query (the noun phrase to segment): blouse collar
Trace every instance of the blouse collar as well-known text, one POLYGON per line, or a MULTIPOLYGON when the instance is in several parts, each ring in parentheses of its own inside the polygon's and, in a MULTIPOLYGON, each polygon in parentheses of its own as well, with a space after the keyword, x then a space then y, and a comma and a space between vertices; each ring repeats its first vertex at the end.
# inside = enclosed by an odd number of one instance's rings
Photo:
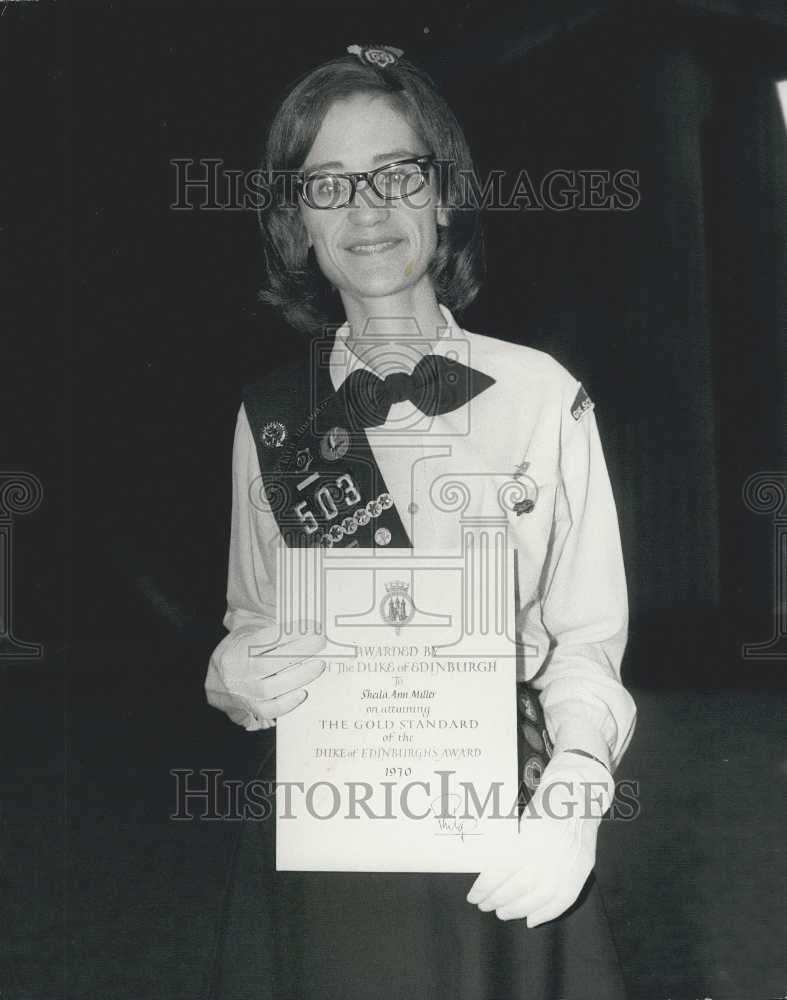
MULTIPOLYGON (((329 371, 334 390, 338 390, 352 371, 359 369, 374 369, 345 345, 350 332, 349 322, 337 328, 329 363, 329 371)), ((442 355, 446 354, 454 337, 465 333, 457 324, 450 310, 442 304, 438 304, 445 321, 445 326, 440 328, 437 334, 437 338, 430 341, 431 353, 442 355)))

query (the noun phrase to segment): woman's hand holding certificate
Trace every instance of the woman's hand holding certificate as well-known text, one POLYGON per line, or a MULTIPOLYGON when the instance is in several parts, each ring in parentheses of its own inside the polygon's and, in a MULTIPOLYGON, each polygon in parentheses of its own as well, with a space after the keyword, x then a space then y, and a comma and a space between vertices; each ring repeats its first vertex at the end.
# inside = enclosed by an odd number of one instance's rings
POLYGON ((225 637, 212 656, 205 685, 208 703, 223 711, 236 723, 250 731, 271 727, 276 719, 301 705, 308 695, 307 686, 324 672, 327 663, 317 656, 326 645, 325 634, 312 622, 298 622, 291 631, 283 635, 280 627, 274 624, 235 630, 225 637))
POLYGON ((614 796, 614 779, 601 763, 586 757, 565 752, 556 754, 545 770, 539 786, 523 813, 513 854, 480 873, 466 899, 484 911, 495 910, 500 920, 526 918, 529 928, 559 917, 576 901, 595 863, 596 842, 599 825, 614 796))

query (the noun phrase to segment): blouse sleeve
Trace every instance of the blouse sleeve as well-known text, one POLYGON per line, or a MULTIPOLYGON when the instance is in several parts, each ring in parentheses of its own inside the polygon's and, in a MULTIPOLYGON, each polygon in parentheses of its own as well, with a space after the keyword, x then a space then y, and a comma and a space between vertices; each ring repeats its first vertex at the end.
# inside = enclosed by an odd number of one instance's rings
POLYGON ((238 414, 233 449, 233 464, 232 475, 233 487, 227 593, 227 611, 222 622, 230 632, 247 625, 259 626, 273 624, 276 615, 275 564, 270 554, 276 548, 270 544, 279 534, 275 518, 265 502, 257 453, 245 409, 242 405, 238 414))
MULTIPOLYGON (((243 702, 230 694, 222 679, 220 665, 222 656, 229 655, 261 629, 275 623, 276 614, 275 545, 270 544, 280 536, 275 518, 265 504, 256 449, 244 407, 240 407, 237 419, 233 448, 232 471, 232 502, 227 591, 227 609, 222 621, 228 633, 215 649, 210 659, 205 685, 208 702, 226 712, 236 723, 247 724, 249 714, 243 702)), ((261 728, 257 724, 248 723, 247 728, 261 728)))
POLYGON ((636 718, 635 702, 621 683, 621 663, 627 639, 628 607, 625 575, 616 509, 592 406, 576 409, 579 384, 571 378, 561 406, 560 451, 560 473, 553 524, 541 592, 541 616, 550 640, 550 652, 532 683, 539 693, 556 752, 570 748, 584 749, 615 769, 630 741, 636 718))

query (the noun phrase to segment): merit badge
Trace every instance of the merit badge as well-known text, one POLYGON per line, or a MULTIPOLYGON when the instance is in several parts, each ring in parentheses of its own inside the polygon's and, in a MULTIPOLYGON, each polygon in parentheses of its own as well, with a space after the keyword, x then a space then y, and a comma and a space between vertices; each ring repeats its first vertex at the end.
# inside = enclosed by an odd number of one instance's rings
POLYGON ((553 754, 554 748, 548 733, 546 729, 543 729, 541 733, 543 742, 544 742, 547 755, 551 758, 553 754))
POLYGON ((385 584, 386 594, 380 602, 379 609, 383 621, 396 627, 397 635, 401 626, 406 624, 413 618, 415 611, 413 602, 408 593, 409 584, 403 581, 394 581, 385 584))
POLYGON ((543 772, 543 766, 540 758, 536 756, 532 756, 526 762, 523 769, 523 780, 526 786, 532 791, 536 789, 541 780, 543 772))
POLYGON ((354 55, 364 64, 383 68, 395 64, 404 53, 403 50, 391 46, 375 44, 377 45, 349 45, 346 50, 349 54, 354 55))
POLYGON ((393 506, 393 500, 389 493, 381 493, 378 498, 380 504, 383 509, 386 510, 393 506))
POLYGON ((385 527, 380 527, 375 532, 374 539, 376 544, 383 546, 390 543, 392 536, 390 530, 385 527))
POLYGON ((304 472, 308 470, 313 460, 310 448, 306 447, 297 452, 294 461, 295 468, 297 472, 304 472))
POLYGON ((359 507, 354 513, 354 517, 358 524, 362 526, 367 524, 371 519, 369 512, 363 507, 359 507))
POLYGON ((541 752, 545 751, 545 746, 541 736, 537 729, 531 725, 526 723, 521 726, 523 735, 528 744, 536 751, 541 752))
POLYGON ((379 499, 372 499, 366 504, 366 509, 370 516, 374 518, 378 517, 382 511, 382 505, 379 499))
POLYGON ((333 542, 339 542, 344 535, 344 529, 339 525, 335 524, 329 529, 328 534, 333 542))
POLYGON ((583 386, 580 385, 578 392, 571 407, 571 415, 575 420, 579 420, 588 410, 593 409, 594 404, 588 395, 583 386))
POLYGON ((538 721, 538 716, 532 701, 529 695, 525 694, 520 696, 520 705, 526 717, 533 722, 538 721))
POLYGON ((278 448, 282 446, 287 434, 284 424, 279 421, 269 421, 263 427, 260 433, 260 439, 265 446, 270 447, 278 448))
POLYGON ((347 429, 337 426, 330 429, 322 438, 320 444, 320 449, 322 457, 328 461, 335 461, 344 457, 349 449, 350 441, 347 429))
POLYGON ((344 531, 344 533, 348 535, 353 534, 358 530, 358 522, 354 516, 347 516, 342 522, 341 526, 344 531))

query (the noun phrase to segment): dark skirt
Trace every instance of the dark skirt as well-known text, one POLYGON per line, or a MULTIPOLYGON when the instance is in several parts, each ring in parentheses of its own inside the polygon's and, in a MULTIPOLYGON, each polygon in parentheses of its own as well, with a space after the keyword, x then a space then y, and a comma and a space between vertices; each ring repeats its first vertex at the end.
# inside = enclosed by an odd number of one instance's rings
MULTIPOLYGON (((523 919, 505 922, 465 902, 474 875, 451 875, 277 872, 275 868, 275 819, 265 821, 243 823, 227 892, 210 992, 212 1000, 488 1000, 623 1000, 625 993, 621 971, 597 884, 591 877, 576 905, 561 918, 530 930, 523 919)), ((275 774, 274 753, 270 750, 259 777, 271 781, 275 774)))

